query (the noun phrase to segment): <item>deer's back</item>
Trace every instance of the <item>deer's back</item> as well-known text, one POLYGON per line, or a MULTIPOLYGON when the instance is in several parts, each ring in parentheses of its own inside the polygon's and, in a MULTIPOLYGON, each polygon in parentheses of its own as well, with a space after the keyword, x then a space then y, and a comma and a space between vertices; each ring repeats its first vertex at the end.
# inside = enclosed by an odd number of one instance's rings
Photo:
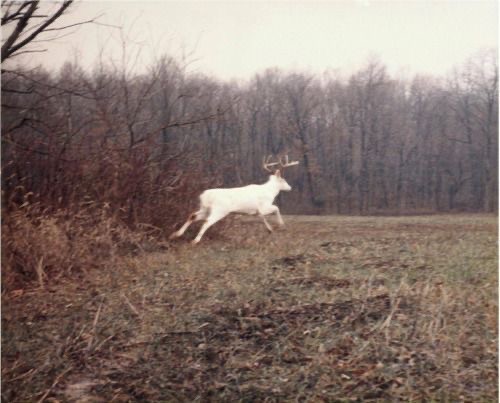
POLYGON ((254 214, 260 205, 269 201, 269 197, 262 187, 259 185, 249 185, 243 187, 223 189, 223 188, 210 189, 203 192, 200 196, 201 205, 212 209, 214 208, 223 209, 229 212, 242 212, 250 214, 254 214))

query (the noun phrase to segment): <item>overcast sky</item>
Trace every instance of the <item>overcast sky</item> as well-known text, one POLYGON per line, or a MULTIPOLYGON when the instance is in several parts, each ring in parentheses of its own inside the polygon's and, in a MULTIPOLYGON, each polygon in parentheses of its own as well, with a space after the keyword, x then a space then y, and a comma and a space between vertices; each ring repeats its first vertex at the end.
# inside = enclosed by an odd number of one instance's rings
MULTIPOLYGON (((75 5, 59 24, 85 20, 98 16, 101 23, 122 27, 127 43, 127 53, 134 55, 139 48, 141 52, 135 68, 142 72, 153 58, 165 53, 180 57, 184 53, 190 62, 188 70, 202 72, 222 79, 247 78, 270 67, 319 73, 338 69, 347 74, 356 70, 371 56, 377 56, 393 72, 445 74, 454 66, 462 64, 467 58, 480 49, 498 48, 498 1, 368 1, 343 0, 322 2, 304 1, 202 1, 91 1, 85 0, 75 5)), ((119 29, 96 25, 83 25, 71 35, 43 45, 48 51, 36 56, 36 61, 51 68, 59 66, 66 60, 77 57, 80 64, 89 69, 96 60, 99 49, 104 49, 104 58, 120 63, 122 46, 119 29)))

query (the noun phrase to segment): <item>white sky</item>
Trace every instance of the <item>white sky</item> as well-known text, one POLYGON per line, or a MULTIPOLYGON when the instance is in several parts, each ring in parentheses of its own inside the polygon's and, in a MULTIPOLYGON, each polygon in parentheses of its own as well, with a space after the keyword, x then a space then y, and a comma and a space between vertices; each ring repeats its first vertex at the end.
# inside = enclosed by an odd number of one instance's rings
MULTIPOLYGON (((141 72, 156 57, 164 53, 179 57, 184 53, 188 55, 189 71, 199 71, 222 79, 247 78, 270 67, 319 73, 338 69, 348 74, 362 66, 370 56, 378 56, 392 72, 425 73, 437 75, 445 74, 480 49, 498 48, 498 6, 495 0, 481 1, 368 1, 343 0, 319 2, 307 1, 181 1, 86 1, 76 4, 60 24, 68 24, 102 15, 99 19, 101 23, 122 26, 127 40, 127 53, 133 55, 141 48, 140 58, 134 68, 141 72)), ((48 49, 46 53, 29 55, 31 62, 41 63, 51 68, 60 66, 65 60, 76 58, 84 67, 89 68, 95 63, 100 48, 104 48, 104 58, 120 61, 122 47, 119 30, 98 25, 83 25, 70 36, 38 45, 48 49)))

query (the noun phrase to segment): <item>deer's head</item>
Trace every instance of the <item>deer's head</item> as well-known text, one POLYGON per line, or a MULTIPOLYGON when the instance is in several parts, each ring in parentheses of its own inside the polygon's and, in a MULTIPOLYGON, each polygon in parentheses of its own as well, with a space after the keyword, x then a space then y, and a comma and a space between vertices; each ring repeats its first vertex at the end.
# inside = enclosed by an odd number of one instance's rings
POLYGON ((283 177, 280 169, 276 169, 273 171, 269 168, 279 165, 282 170, 288 167, 298 165, 300 161, 294 161, 290 162, 287 155, 283 158, 280 157, 277 162, 271 162, 272 155, 268 155, 270 156, 265 157, 263 163, 263 168, 267 171, 271 173, 270 180, 276 183, 277 186, 280 191, 290 191, 292 188, 283 177))

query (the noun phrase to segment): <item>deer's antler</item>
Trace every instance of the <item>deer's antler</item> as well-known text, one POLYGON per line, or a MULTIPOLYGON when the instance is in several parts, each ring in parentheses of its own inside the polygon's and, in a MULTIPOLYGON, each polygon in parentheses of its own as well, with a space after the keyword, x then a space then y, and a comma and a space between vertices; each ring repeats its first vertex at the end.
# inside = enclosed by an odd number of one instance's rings
POLYGON ((289 162, 289 160, 288 155, 285 155, 284 158, 285 162, 283 164, 282 159, 282 158, 279 159, 279 163, 282 168, 284 168, 297 165, 299 164, 299 161, 295 161, 289 162))
POLYGON ((272 155, 268 155, 267 157, 264 157, 263 164, 263 168, 267 171, 272 173, 273 172, 269 167, 278 165, 279 163, 280 165, 280 161, 276 162, 270 162, 272 155))

